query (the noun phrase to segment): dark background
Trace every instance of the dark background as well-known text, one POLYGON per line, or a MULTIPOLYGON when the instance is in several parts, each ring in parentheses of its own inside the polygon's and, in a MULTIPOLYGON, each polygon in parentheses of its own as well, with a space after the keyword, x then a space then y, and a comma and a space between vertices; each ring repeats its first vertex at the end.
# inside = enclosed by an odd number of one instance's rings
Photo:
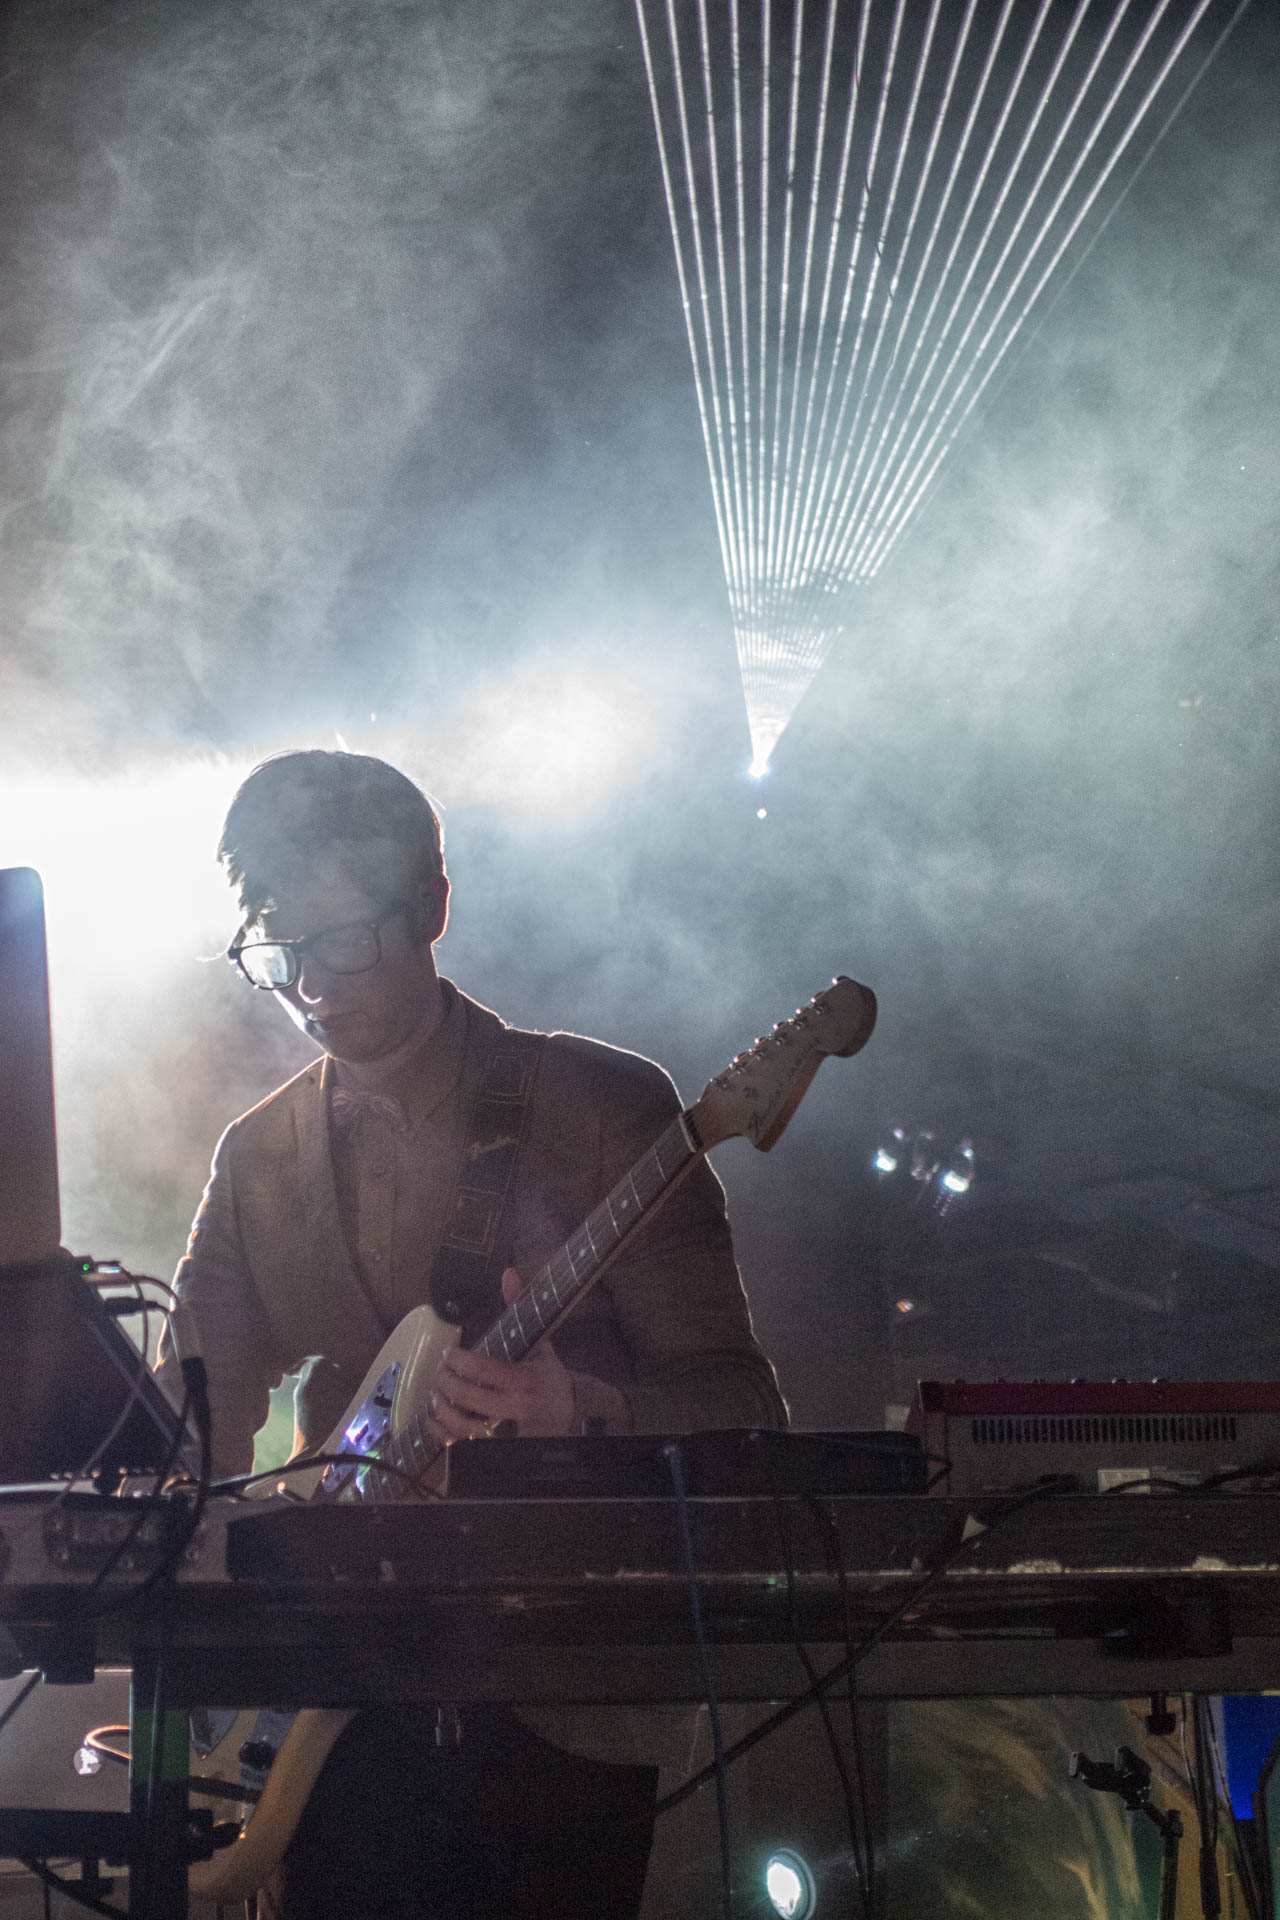
POLYGON ((949 460, 947 475, 808 694, 759 788, 745 778, 749 747, 633 11, 621 0, 338 3, 334 0, 31 0, 5 10, 0 58, 0 861, 39 864, 48 885, 67 1243, 163 1274, 177 1258, 219 1128, 306 1058, 305 1044, 215 959, 235 925, 212 862, 221 809, 248 765, 280 745, 345 743, 394 758, 442 800, 456 897, 442 967, 514 1021, 575 1028, 661 1057, 691 1099, 712 1071, 842 969, 875 985, 882 1025, 865 1056, 828 1065, 772 1158, 721 1148, 751 1303, 800 1425, 879 1424, 917 1375, 1271 1376, 1278 1365, 1280 1242, 1276 732, 1280 20, 1254 4, 1079 272, 949 460), (943 1210, 935 1186, 870 1169, 892 1126, 974 1144, 975 1185, 943 1210))

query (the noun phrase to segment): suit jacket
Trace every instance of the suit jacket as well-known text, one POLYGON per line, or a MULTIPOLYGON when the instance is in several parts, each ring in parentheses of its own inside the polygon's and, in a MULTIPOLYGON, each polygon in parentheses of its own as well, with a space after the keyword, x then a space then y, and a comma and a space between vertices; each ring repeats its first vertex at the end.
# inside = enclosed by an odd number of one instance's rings
MULTIPOLYGON (((269 1392, 288 1374, 300 1374, 295 1397, 299 1440, 317 1446, 332 1432, 390 1331, 364 1287, 343 1236, 329 1142, 328 1091, 333 1062, 321 1058, 229 1127, 223 1136, 175 1285, 196 1318, 209 1377, 217 1476, 248 1470, 254 1435, 267 1416, 269 1392)), ((718 1180, 703 1160, 551 1337, 574 1379, 579 1411, 590 1413, 592 1380, 604 1380, 623 1390, 635 1431, 681 1431, 728 1426, 781 1426, 787 1418, 772 1369, 753 1337, 718 1180)), ((500 1310, 500 1269, 513 1264, 529 1279, 680 1111, 675 1088, 666 1073, 643 1057, 567 1033, 547 1037, 529 1104, 525 1138, 505 1212, 503 1242, 493 1260, 491 1318, 500 1310)), ((474 1065, 507 1029, 494 1013, 467 999, 467 1063, 474 1065)), ((425 1301, 432 1249, 424 1249, 420 1298, 425 1301)))

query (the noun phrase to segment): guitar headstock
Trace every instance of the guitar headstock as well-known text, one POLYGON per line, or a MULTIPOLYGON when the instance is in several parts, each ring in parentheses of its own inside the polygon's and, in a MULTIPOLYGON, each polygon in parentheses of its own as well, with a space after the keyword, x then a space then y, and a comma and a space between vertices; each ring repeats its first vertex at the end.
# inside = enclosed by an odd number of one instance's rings
POLYGON ((709 1083, 689 1114, 701 1145, 706 1149, 728 1138, 744 1134, 759 1150, 768 1151, 781 1134, 820 1065, 828 1054, 846 1058, 860 1051, 870 1037, 876 1021, 876 997, 869 988, 841 975, 823 992, 736 1059, 709 1083))

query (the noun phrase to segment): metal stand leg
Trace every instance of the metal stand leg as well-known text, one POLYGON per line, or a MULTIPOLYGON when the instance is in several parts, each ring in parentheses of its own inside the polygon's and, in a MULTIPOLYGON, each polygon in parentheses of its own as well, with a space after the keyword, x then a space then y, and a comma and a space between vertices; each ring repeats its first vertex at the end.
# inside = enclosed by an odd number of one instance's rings
POLYGON ((187 1920, 188 1820, 188 1728, 186 1711, 165 1706, 162 1653, 139 1649, 133 1671, 131 1693, 131 1814, 144 1840, 130 1881, 129 1920, 187 1920))
POLYGON ((1116 1793, 1130 1811, 1140 1813, 1153 1823, 1163 1840, 1162 1867, 1159 1911, 1160 1920, 1174 1920, 1177 1904, 1179 1845, 1184 1833, 1181 1817, 1174 1808, 1163 1812, 1151 1805, 1151 1768, 1127 1746, 1118 1747, 1115 1765, 1094 1761, 1081 1752, 1071 1755, 1070 1777, 1082 1779, 1093 1790, 1116 1793))

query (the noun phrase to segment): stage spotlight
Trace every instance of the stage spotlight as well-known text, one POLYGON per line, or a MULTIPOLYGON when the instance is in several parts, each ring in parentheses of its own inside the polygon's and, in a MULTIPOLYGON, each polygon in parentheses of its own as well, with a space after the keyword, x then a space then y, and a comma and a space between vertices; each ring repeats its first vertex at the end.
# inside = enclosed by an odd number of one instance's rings
POLYGON ((948 1195, 959 1195, 967 1192, 971 1186, 974 1174, 974 1149, 970 1141, 962 1140, 940 1174, 940 1185, 948 1195))
POLYGON ((809 1920, 816 1910, 816 1891, 813 1875, 804 1859, 791 1849, 779 1849, 770 1856, 765 1868, 765 1885, 769 1900, 775 1913, 785 1920, 809 1920))
POLYGON ((757 810, 756 818, 760 820, 763 820, 767 818, 767 809, 762 807, 757 810))
POLYGON ((905 1128, 895 1126, 890 1129, 887 1140, 878 1147, 872 1162, 874 1170, 883 1175, 891 1175, 898 1170, 902 1151, 906 1141, 905 1128))
POLYGON ((757 781, 763 779, 770 771, 768 758, 754 758, 751 763, 748 772, 750 778, 757 781))
POLYGON ((228 907, 225 884, 212 857, 228 799, 253 762, 216 755, 139 755, 108 769, 21 771, 0 779, 0 866, 31 865, 40 870, 45 884, 54 995, 71 1023, 94 993, 125 980, 147 985, 170 967, 183 967, 225 944, 228 907), (137 888, 130 879, 145 872, 146 912, 140 924, 137 888))

